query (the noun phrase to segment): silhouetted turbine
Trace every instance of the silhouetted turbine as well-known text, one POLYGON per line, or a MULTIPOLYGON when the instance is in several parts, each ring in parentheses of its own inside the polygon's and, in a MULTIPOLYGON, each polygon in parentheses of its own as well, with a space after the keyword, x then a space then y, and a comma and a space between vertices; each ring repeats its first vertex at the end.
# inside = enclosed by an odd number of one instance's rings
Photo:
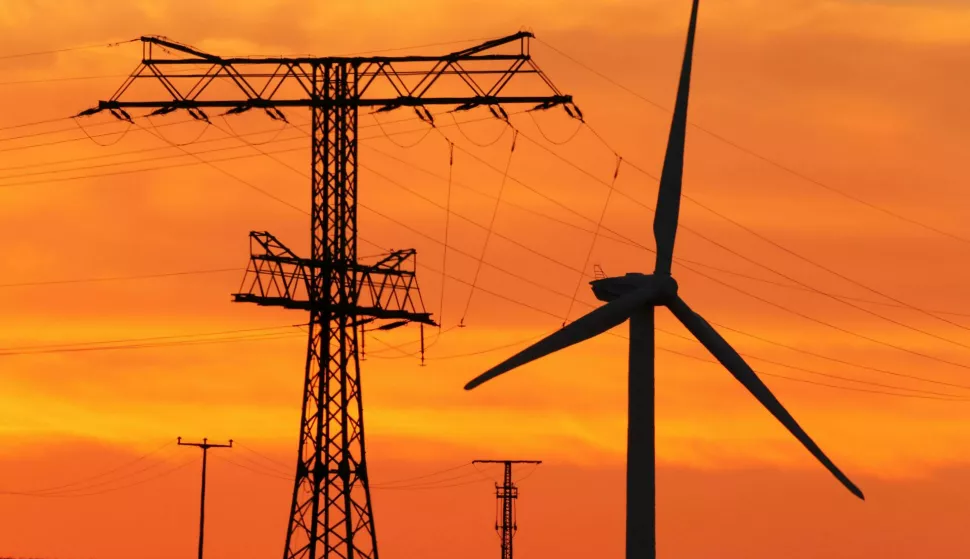
POLYGON ((692 310, 678 294, 678 284, 670 275, 680 202, 691 67, 699 1, 694 0, 674 113, 660 182, 654 228, 657 251, 655 270, 651 275, 635 273, 592 281, 591 286, 597 298, 607 303, 517 354, 468 383, 464 389, 469 390, 510 370, 582 341, 592 338, 630 320, 629 366, 626 554, 628 559, 643 559, 656 557, 655 534, 654 352, 654 307, 664 306, 706 347, 711 354, 847 488, 862 500, 863 493, 842 473, 805 432, 743 359, 706 320, 692 310))

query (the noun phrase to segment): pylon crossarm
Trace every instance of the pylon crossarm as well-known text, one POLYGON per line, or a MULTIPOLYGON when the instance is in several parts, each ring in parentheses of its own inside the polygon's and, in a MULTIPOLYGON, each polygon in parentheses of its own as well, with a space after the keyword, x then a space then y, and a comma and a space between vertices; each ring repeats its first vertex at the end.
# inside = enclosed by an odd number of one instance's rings
POLYGON ((415 297, 418 287, 414 269, 415 249, 393 251, 373 265, 354 263, 327 262, 297 257, 292 251, 267 232, 252 232, 250 264, 244 277, 242 291, 233 294, 234 302, 249 302, 264 306, 278 306, 290 309, 309 310, 328 310, 335 315, 360 316, 391 320, 403 320, 437 326, 423 307, 419 296, 415 297), (336 305, 326 301, 317 301, 310 297, 310 279, 339 270, 352 272, 357 282, 357 300, 352 305, 336 305))
POLYGON ((206 109, 227 109, 227 115, 261 108, 273 119, 286 119, 280 109, 288 107, 371 107, 382 111, 408 106, 446 105, 462 110, 478 106, 496 107, 507 104, 532 104, 539 110, 572 103, 571 96, 562 94, 534 62, 529 51, 530 33, 519 33, 440 56, 306 57, 248 57, 222 58, 160 37, 143 37, 143 60, 110 99, 99 102, 97 107, 82 111, 81 116, 107 110, 119 118, 131 119, 125 108, 154 109, 153 115, 185 110, 196 119, 208 120, 206 109), (319 69, 343 64, 352 69, 357 92, 348 98, 324 99, 315 94, 314 77, 320 75, 319 69))

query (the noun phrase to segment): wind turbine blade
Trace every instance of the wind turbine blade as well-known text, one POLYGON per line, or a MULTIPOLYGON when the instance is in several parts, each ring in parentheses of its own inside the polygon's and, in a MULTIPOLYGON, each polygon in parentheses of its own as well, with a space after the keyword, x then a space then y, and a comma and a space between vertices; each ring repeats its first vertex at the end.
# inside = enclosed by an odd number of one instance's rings
POLYGON ((618 298, 594 310, 508 359, 467 383, 464 388, 470 390, 489 380, 525 364, 605 332, 627 320, 634 310, 650 301, 658 295, 658 289, 653 286, 645 286, 618 298))
POLYGON ((694 43, 696 29, 699 0, 693 0, 692 9, 685 51, 676 100, 660 182, 654 222, 654 235, 656 243, 657 255, 655 270, 655 275, 670 275, 677 228, 682 184, 688 104, 694 43))
POLYGON ((863 493, 821 450, 782 405, 739 354, 716 331, 706 320, 696 313, 680 298, 676 297, 667 303, 668 308, 684 325, 729 371, 741 383, 842 483, 848 490, 861 499, 865 499, 863 493))

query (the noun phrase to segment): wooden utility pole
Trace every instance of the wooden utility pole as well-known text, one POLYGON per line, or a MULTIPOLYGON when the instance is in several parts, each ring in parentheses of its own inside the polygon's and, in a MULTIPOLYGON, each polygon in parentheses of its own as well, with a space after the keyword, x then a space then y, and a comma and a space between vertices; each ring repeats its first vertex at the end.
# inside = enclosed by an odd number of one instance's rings
POLYGON ((211 448, 231 448, 234 442, 230 439, 228 444, 213 444, 207 442, 207 438, 203 438, 202 443, 183 443, 181 437, 178 437, 178 446, 194 446, 202 449, 202 469, 201 490, 200 521, 198 547, 198 559, 203 559, 204 528, 205 508, 206 475, 207 461, 207 451, 211 448))

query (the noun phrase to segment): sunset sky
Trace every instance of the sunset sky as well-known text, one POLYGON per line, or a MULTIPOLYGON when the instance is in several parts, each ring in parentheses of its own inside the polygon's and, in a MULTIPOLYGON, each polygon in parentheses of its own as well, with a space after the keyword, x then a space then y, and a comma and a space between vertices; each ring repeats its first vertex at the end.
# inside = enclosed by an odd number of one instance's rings
MULTIPOLYGON (((368 337, 363 386, 375 520, 382 557, 489 559, 500 552, 493 528, 495 467, 466 465, 476 458, 542 459, 543 466, 522 468, 517 557, 623 557, 627 326, 523 368, 470 393, 464 382, 597 304, 581 275, 653 270, 652 218, 689 12, 688 0, 457 2, 186 0, 0 1, 0 376, 0 556, 69 559, 167 559, 196 553, 200 452, 175 446, 175 438, 239 441, 239 447, 210 454, 205 555, 246 559, 278 556, 283 546, 295 465, 306 346, 305 313, 231 303, 248 260, 248 231, 270 231, 300 254, 308 253, 308 218, 309 190, 308 112, 292 110, 288 127, 253 112, 201 124, 178 112, 129 126, 103 115, 76 121, 67 118, 110 97, 142 57, 139 43, 102 46, 154 33, 220 55, 341 54, 372 52, 442 54, 523 29, 534 31, 533 58, 562 92, 573 95, 587 125, 560 110, 511 116, 512 129, 482 109, 437 117, 438 133, 406 110, 360 117, 360 255, 414 246, 423 303, 443 323, 420 367, 416 325, 368 337), (470 289, 499 191, 503 192, 474 296, 470 289), (615 186, 588 264, 582 268, 615 173, 615 186), (450 173, 451 193, 447 259, 442 256, 450 173)), ((658 552, 663 558, 953 558, 970 554, 965 528, 970 515, 970 312, 965 148, 970 121, 970 6, 955 0, 708 0, 701 5, 687 140, 683 204, 674 267, 684 298, 737 348, 818 444, 867 494, 863 503, 846 492, 664 309, 657 312, 658 552)))

